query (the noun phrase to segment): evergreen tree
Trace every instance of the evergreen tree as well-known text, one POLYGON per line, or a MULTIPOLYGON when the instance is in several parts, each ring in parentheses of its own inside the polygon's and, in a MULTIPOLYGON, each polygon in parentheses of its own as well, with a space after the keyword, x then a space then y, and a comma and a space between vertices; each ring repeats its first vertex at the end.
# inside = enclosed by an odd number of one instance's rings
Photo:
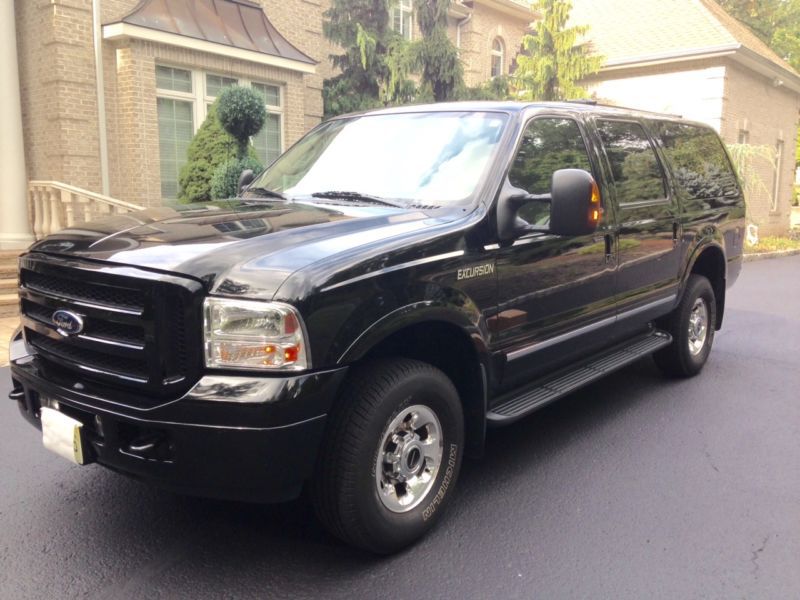
POLYGON ((209 107, 206 118, 191 141, 187 151, 187 161, 181 169, 179 177, 180 197, 181 202, 200 202, 212 200, 211 187, 211 181, 216 169, 221 165, 236 157, 238 146, 237 140, 223 129, 216 115, 217 101, 209 107))
POLYGON ((428 89, 436 102, 454 99, 464 86, 463 79, 463 69, 456 48, 447 36, 447 14, 451 0, 414 0, 414 6, 422 38, 414 43, 415 62, 421 76, 422 87, 428 89))
POLYGON ((800 0, 719 0, 720 5, 730 14, 747 26, 764 42, 770 46, 774 51, 792 65, 796 70, 800 70, 800 0))
POLYGON ((325 12, 326 19, 323 24, 323 32, 328 39, 344 49, 344 53, 330 56, 334 68, 340 71, 338 75, 324 82, 323 92, 324 112, 327 117, 344 113, 371 108, 380 105, 381 84, 389 79, 390 75, 386 62, 387 49, 394 34, 389 27, 390 0, 333 0, 330 9, 325 12))
POLYGON ((571 0, 537 0, 533 8, 542 14, 542 18, 535 25, 535 33, 524 36, 522 41, 523 51, 517 58, 517 69, 514 75, 514 83, 520 99, 549 101, 585 97, 587 91, 576 82, 589 75, 598 71, 602 67, 603 58, 592 55, 590 44, 578 40, 588 32, 588 26, 566 27, 572 7, 571 0))

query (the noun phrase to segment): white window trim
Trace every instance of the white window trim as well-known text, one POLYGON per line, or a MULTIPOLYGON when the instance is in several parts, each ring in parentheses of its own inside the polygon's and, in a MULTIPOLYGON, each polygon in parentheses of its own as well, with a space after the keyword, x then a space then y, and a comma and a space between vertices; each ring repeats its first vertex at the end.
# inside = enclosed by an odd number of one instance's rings
POLYGON ((777 212, 779 208, 779 199, 781 183, 781 174, 785 145, 784 140, 778 139, 775 146, 776 149, 774 185, 770 208, 771 212, 777 212))
MULTIPOLYGON (((414 30, 414 25, 413 0, 396 0, 396 4, 392 8, 392 12, 398 9, 401 13, 401 17, 400 21, 401 25, 401 30, 396 32, 406 39, 409 40, 413 40, 414 30), (408 13, 410 15, 409 24, 409 30, 407 36, 405 31, 403 31, 403 24, 405 21, 403 17, 404 13, 408 13)), ((392 14, 390 21, 391 28, 394 30, 394 14, 392 14)))
POLYGON ((253 83, 277 87, 279 96, 279 105, 264 104, 268 113, 280 115, 281 146, 280 153, 284 152, 286 148, 285 121, 285 84, 268 80, 253 80, 232 75, 192 68, 187 66, 158 61, 156 66, 178 69, 191 72, 192 92, 182 92, 158 88, 156 82, 156 97, 193 102, 193 133, 197 132, 207 116, 207 104, 213 103, 216 97, 207 95, 207 74, 227 78, 236 79, 239 86, 251 88, 253 83))
POLYGON ((505 43, 503 39, 498 36, 493 38, 491 46, 490 55, 492 58, 499 57, 500 61, 500 70, 499 74, 495 75, 492 73, 493 69, 493 59, 490 63, 490 77, 499 77, 505 75, 505 43), (495 42, 500 42, 500 50, 494 49, 495 42))
POLYGON ((193 128, 193 135, 197 132, 207 116, 207 106, 215 101, 216 96, 209 96, 207 92, 207 74, 237 80, 239 86, 251 88, 253 83, 276 87, 278 91, 279 105, 272 105, 265 103, 265 108, 269 114, 275 114, 279 116, 280 143, 279 155, 283 153, 286 149, 285 112, 285 84, 273 81, 257 81, 233 75, 199 69, 194 69, 185 65, 171 64, 167 62, 157 61, 156 67, 172 68, 190 72, 191 76, 192 92, 184 92, 159 88, 156 77, 155 85, 156 97, 189 102, 192 102, 193 128))

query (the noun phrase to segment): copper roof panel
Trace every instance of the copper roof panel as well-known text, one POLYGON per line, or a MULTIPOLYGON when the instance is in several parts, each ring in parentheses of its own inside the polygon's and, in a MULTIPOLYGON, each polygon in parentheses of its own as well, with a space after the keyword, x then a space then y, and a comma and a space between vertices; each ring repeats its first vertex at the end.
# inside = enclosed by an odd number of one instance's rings
POLYGON ((143 0, 133 11, 120 21, 124 23, 184 36, 311 64, 317 63, 293 45, 277 31, 260 6, 246 0, 143 0))

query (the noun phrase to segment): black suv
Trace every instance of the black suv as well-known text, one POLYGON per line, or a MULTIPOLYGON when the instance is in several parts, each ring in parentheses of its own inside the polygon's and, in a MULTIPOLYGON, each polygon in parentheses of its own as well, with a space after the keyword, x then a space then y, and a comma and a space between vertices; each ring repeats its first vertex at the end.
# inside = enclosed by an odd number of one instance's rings
POLYGON ((452 495, 464 454, 481 455, 486 427, 509 424, 564 395, 648 354, 671 376, 692 376, 702 369, 723 319, 726 290, 740 274, 745 210, 742 191, 720 138, 709 127, 672 117, 576 103, 459 103, 389 109, 331 119, 314 129, 256 178, 245 172, 240 198, 186 209, 157 208, 72 227, 36 243, 20 260, 21 330, 11 345, 13 396, 26 419, 43 430, 44 445, 78 464, 95 463, 184 493, 260 501, 287 501, 307 488, 322 522, 340 538, 378 553, 392 552, 416 540, 438 520, 452 495))

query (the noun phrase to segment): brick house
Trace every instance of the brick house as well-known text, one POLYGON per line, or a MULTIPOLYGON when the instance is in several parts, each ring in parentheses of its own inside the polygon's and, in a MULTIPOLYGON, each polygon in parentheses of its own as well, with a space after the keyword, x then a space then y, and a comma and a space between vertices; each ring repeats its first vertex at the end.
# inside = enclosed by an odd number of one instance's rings
MULTIPOLYGON (((0 119, 6 126, 0 140, 0 180, 5 181, 0 201, 0 248, 22 248, 36 237, 97 212, 129 210, 129 205, 158 206, 175 202, 178 175, 190 139, 205 117, 207 108, 222 87, 233 83, 258 88, 267 98, 268 123, 254 140, 257 152, 267 162, 322 120, 322 81, 333 74, 328 56, 335 51, 323 36, 322 22, 332 0, 9 0, 0 4, 0 119)), ((574 0, 576 21, 591 24, 590 37, 607 60, 605 68, 589 83, 599 98, 638 108, 680 113, 713 124, 728 142, 742 141, 774 147, 781 156, 777 174, 762 165, 762 177, 777 194, 764 193, 750 199, 751 218, 767 232, 787 229, 800 78, 750 32, 708 0, 574 0)), ((449 12, 449 35, 461 54, 468 86, 510 72, 533 15, 528 0, 453 0, 449 12)), ((391 13, 391 27, 411 40, 418 35, 412 0, 396 0, 391 13)))
POLYGON ((643 109, 677 114, 711 124, 728 144, 743 143, 771 148, 774 156, 774 166, 765 158, 752 163, 761 181, 759 188, 748 197, 748 221, 759 226, 760 235, 785 234, 790 225, 791 201, 795 171, 795 153, 798 113, 800 109, 800 75, 748 29, 710 0, 574 0, 573 23, 590 25, 589 36, 596 52, 605 57, 603 70, 587 82, 597 100, 643 109))
MULTIPOLYGON (((268 124, 252 141, 263 163, 272 159, 322 119, 322 81, 332 74, 329 55, 335 51, 322 35, 323 14, 332 0, 17 0, 11 3, 11 41, 15 32, 27 181, 58 182, 145 207, 172 203, 178 194, 178 177, 189 141, 205 118, 209 105, 225 85, 236 84, 257 88, 267 98, 268 124)), ((461 48, 470 85, 509 71, 532 13, 525 0, 471 0, 453 3, 449 16, 451 37, 461 48)), ((410 0, 398 0, 392 11, 392 25, 409 39, 417 36, 410 0)), ((60 188, 44 192, 47 200, 60 188)))

